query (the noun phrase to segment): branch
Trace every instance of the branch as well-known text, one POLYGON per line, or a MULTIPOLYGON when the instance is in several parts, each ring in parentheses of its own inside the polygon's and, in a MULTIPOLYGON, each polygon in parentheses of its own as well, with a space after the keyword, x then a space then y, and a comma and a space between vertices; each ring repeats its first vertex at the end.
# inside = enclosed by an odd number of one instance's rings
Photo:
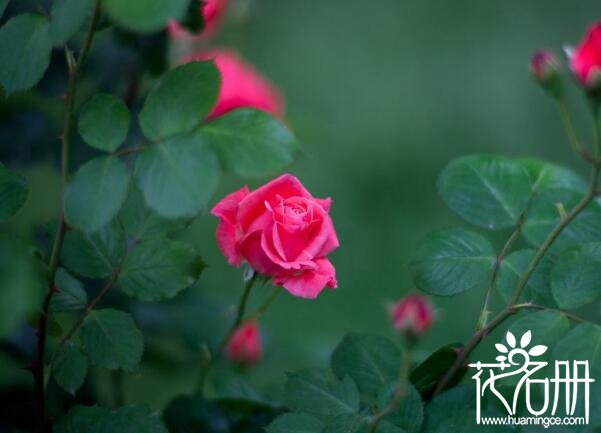
POLYGON ((569 141, 573 151, 585 160, 591 163, 598 163, 598 158, 594 155, 582 144, 577 135, 570 113, 564 100, 561 98, 557 100, 560 114, 564 127, 568 136, 569 141))

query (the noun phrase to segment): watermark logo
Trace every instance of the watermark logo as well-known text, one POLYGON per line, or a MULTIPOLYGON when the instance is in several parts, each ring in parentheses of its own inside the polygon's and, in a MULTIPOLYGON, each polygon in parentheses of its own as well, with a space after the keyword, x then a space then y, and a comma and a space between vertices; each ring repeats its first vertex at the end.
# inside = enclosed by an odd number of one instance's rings
POLYGON ((531 345, 532 335, 530 330, 522 335, 518 344, 515 336, 510 331, 505 335, 506 344, 498 343, 495 346, 499 354, 493 363, 476 362, 468 365, 478 371, 471 377, 476 381, 477 399, 477 424, 529 425, 570 425, 589 424, 589 408, 590 384, 595 380, 590 378, 588 361, 572 360, 556 360, 552 377, 532 377, 550 363, 540 360, 541 355, 547 353, 548 347, 543 345, 531 345), (481 416, 481 399, 488 393, 492 393, 506 409, 508 416, 495 418, 481 416), (507 377, 515 377, 511 383, 518 379, 512 396, 502 395, 498 388, 507 377), (530 417, 516 417, 519 401, 524 401, 530 417), (533 387, 542 387, 542 401, 532 402, 533 387), (577 405, 581 400, 585 412, 576 414, 577 405))

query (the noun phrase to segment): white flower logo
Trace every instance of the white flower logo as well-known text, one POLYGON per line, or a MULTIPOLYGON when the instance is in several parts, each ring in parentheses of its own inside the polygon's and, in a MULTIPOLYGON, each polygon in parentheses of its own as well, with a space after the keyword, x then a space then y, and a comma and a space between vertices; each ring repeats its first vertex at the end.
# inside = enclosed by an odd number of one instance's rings
MULTIPOLYGON (((515 365, 512 361, 514 355, 518 353, 524 354, 525 350, 532 340, 532 334, 530 330, 526 331, 520 339, 520 346, 518 349, 515 336, 510 332, 508 331, 506 335, 506 341, 511 350, 509 350, 505 344, 497 343, 495 346, 499 352, 508 355, 500 355, 495 358, 498 362, 503 362, 506 360, 515 365)), ((548 347, 544 345, 535 345, 526 352, 529 357, 536 357, 542 355, 547 351, 548 347)))

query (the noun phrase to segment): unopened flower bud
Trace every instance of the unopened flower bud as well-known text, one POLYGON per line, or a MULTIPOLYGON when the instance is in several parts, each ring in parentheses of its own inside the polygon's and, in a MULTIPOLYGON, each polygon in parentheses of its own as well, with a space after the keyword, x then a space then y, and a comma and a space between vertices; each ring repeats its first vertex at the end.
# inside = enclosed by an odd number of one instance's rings
POLYGON ((418 294, 412 294, 401 299, 394 304, 391 314, 391 317, 394 328, 400 332, 406 337, 412 339, 418 337, 430 328, 434 320, 434 310, 429 300, 425 297, 418 294))
POLYGON ((536 52, 531 59, 529 67, 531 74, 537 81, 552 97, 560 97, 560 77, 559 73, 560 69, 560 63, 556 55, 551 51, 542 49, 536 52))
POLYGON ((245 365, 252 365, 259 361, 262 355, 262 348, 260 332, 258 323, 253 320, 243 324, 238 328, 230 339, 227 345, 226 352, 229 359, 234 362, 245 365))

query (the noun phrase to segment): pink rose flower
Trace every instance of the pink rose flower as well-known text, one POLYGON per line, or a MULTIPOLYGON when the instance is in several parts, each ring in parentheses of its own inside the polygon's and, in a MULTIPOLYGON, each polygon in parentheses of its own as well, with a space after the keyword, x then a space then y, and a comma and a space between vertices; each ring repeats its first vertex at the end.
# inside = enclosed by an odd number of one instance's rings
POLYGON ((596 23, 590 27, 584 39, 581 43, 570 56, 571 69, 583 86, 588 88, 598 85, 601 71, 601 23, 596 23))
POLYGON ((326 286, 334 289, 337 285, 334 267, 326 256, 340 245, 329 213, 331 198, 321 199, 315 198, 308 192, 297 178, 289 174, 284 174, 252 192, 245 187, 225 197, 210 212, 220 219, 216 233, 218 245, 230 264, 238 267, 245 260, 257 273, 272 277, 274 284, 282 286, 295 296, 306 298, 316 298, 326 286))
POLYGON ((260 332, 258 323, 253 320, 242 324, 234 333, 228 342, 226 349, 226 353, 229 359, 234 362, 248 365, 253 364, 259 361, 262 355, 262 348, 260 332))
POLYGON ((417 336, 422 334, 432 325, 434 318, 434 313, 432 305, 427 298, 418 294, 411 294, 395 303, 391 313, 391 317, 394 328, 404 334, 412 336, 417 336))
POLYGON ((221 85, 217 102, 207 117, 209 121, 235 109, 245 107, 255 108, 269 113, 278 118, 282 118, 284 114, 284 102, 279 90, 251 65, 245 61, 235 52, 222 49, 217 49, 200 53, 190 57, 185 61, 204 60, 213 59, 221 75, 221 85))
POLYGON ((204 0, 201 4, 199 12, 203 16, 204 27, 202 33, 198 35, 193 34, 174 19, 168 22, 167 29, 168 33, 171 38, 192 41, 211 38, 217 33, 227 8, 227 0, 204 0))

